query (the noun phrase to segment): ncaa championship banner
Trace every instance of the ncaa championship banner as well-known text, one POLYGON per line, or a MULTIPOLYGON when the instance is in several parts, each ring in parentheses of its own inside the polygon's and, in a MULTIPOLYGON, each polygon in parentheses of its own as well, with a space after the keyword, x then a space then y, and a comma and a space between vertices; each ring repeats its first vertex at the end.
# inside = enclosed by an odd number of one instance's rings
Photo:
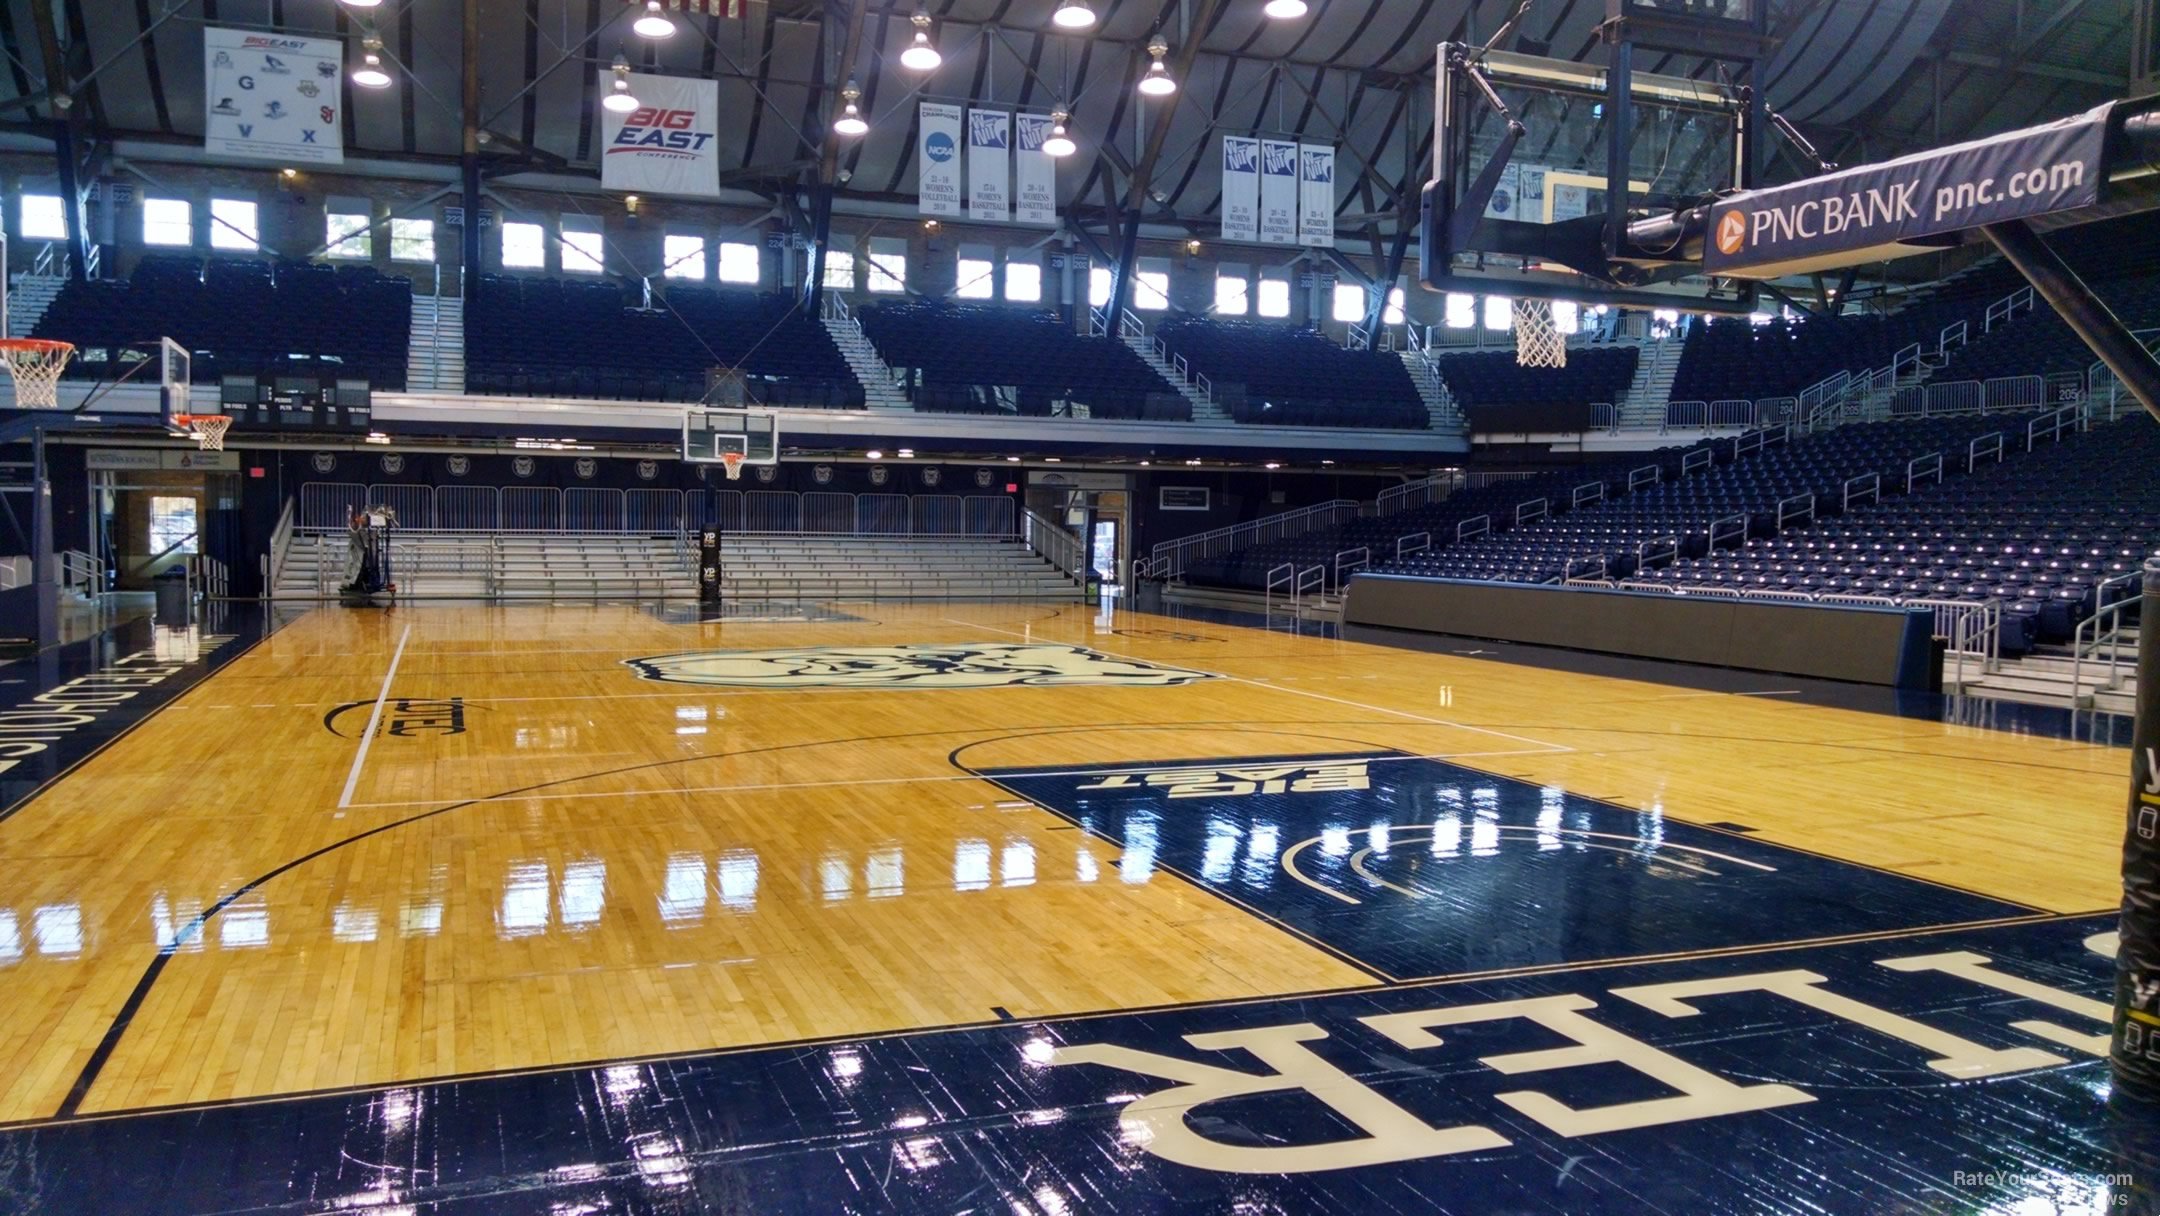
POLYGON ((960 146, 962 111, 960 106, 934 103, 920 103, 919 110, 917 160, 918 168, 919 213, 927 215, 957 216, 961 211, 961 161, 960 146))
MULTIPOLYGON (((602 185, 606 190, 715 198, 719 192, 719 151, 717 143, 718 91, 716 80, 632 73, 627 79, 640 107, 624 115, 602 109, 602 185)), ((601 72, 601 95, 607 93, 611 73, 601 72)))
POLYGON ((342 164, 342 128, 339 119, 344 46, 340 40, 308 38, 207 26, 204 30, 205 100, 205 151, 216 156, 290 163, 342 164))
POLYGON ((1299 182, 1299 145, 1294 142, 1261 139, 1260 144, 1261 170, 1260 199, 1260 240, 1264 243, 1292 245, 1298 243, 1299 182))
POLYGON ((970 109, 967 114, 968 134, 968 153, 967 160, 969 217, 976 221, 1011 222, 1011 173, 1012 113, 1004 111, 970 109))
POLYGON ((1312 247, 1332 247, 1334 243, 1334 226, 1336 202, 1334 181, 1336 152, 1332 146, 1300 145, 1300 244, 1312 247))
POLYGON ((2057 122, 1735 196, 1713 206, 1704 249, 1704 271, 1767 276, 1874 259, 1866 252, 1901 242, 2096 204, 2103 174, 2101 160, 2110 104, 2057 122))
POLYGON ((1225 135, 1222 140, 1221 238, 1230 241, 1257 241, 1259 237, 1260 141, 1256 138, 1225 135))
POLYGON ((1015 116, 1015 218, 1022 224, 1053 226, 1057 224, 1055 173, 1055 159, 1043 150, 1052 128, 1052 119, 1046 115, 1019 114, 1015 116))

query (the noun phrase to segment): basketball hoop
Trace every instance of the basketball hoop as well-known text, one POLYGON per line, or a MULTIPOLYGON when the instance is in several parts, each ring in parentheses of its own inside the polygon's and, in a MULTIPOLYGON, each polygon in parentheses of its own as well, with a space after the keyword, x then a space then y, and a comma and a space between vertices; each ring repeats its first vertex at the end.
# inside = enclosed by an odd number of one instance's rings
POLYGON ((4 363, 15 383, 15 404, 19 409, 57 409, 57 382, 75 347, 68 342, 39 339, 0 339, 0 363, 4 363))
POLYGON ((1518 366, 1563 369, 1566 364, 1566 342, 1555 321, 1551 300, 1519 298, 1512 301, 1513 328, 1518 366))
POLYGON ((230 416, 214 414, 176 414, 171 418, 174 426, 185 429, 189 435, 197 440, 200 450, 211 451, 223 451, 223 440, 233 421, 230 416))
POLYGON ((746 458, 746 454, 741 452, 724 452, 719 456, 728 480, 738 480, 741 475, 742 467, 746 458))

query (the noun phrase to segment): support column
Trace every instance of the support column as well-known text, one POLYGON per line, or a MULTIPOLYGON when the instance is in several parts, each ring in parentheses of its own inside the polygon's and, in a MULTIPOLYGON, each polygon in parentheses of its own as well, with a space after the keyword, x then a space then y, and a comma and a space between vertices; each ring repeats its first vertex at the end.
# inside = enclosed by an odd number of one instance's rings
POLYGON ((2160 361, 2139 342, 2129 329, 2089 290, 2072 269, 2025 221, 2017 220, 1983 226, 1981 230, 2155 419, 2160 419, 2160 361))
MULTIPOLYGON (((2132 778, 2122 851, 2122 895, 2111 1055, 2112 1070, 2122 1093, 2148 1101, 2160 1100, 2160 762, 2160 660, 2159 628, 2142 632, 2137 667, 2138 690, 2132 750, 2132 778)), ((2142 621, 2160 623, 2160 561, 2148 560, 2143 570, 2142 621)))

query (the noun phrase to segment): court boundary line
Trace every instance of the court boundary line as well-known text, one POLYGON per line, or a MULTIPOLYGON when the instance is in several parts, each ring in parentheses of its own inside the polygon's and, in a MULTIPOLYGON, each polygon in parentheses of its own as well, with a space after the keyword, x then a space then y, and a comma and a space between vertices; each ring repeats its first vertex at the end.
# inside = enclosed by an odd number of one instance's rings
POLYGON ((373 739, 380 724, 383 708, 412 631, 412 625, 407 622, 384 676, 380 689, 338 803, 340 809, 349 807, 373 739))

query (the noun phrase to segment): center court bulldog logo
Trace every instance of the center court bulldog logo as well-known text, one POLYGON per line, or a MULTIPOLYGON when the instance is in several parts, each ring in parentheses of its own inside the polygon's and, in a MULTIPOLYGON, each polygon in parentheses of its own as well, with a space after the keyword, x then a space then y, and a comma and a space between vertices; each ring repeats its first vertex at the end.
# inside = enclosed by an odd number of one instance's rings
POLYGON ((941 690, 1010 687, 1106 686, 1171 687, 1213 678, 1205 673, 1118 658, 1080 647, 1047 643, 976 643, 782 648, 778 649, 686 652, 624 661, 643 679, 705 685, 802 688, 905 688, 941 690))

